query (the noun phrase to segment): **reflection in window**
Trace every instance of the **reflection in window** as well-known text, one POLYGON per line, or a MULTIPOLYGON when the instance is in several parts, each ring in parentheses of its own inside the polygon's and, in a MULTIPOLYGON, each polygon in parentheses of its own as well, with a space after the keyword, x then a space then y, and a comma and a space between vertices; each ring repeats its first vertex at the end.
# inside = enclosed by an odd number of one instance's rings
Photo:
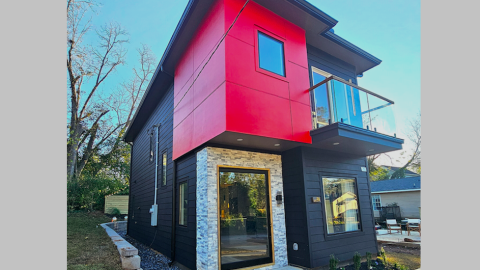
POLYGON ((221 169, 219 177, 220 230, 220 248, 222 269, 232 269, 272 262, 271 254, 269 224, 268 181, 266 173, 261 171, 257 172, 226 168, 227 169, 221 169))
POLYGON ((327 222, 327 228, 328 234, 347 232, 360 230, 360 224, 358 206, 358 198, 356 192, 356 184, 355 179, 347 178, 323 177, 324 200, 325 204, 325 210, 327 222))
POLYGON ((179 191, 179 204, 180 202, 179 209, 179 224, 182 225, 186 226, 187 224, 187 219, 188 211, 187 213, 188 201, 188 187, 187 182, 184 182, 180 184, 179 191))
POLYGON ((162 155, 162 186, 164 186, 166 185, 167 167, 167 152, 164 152, 162 155))
POLYGON ((380 210, 381 204, 381 200, 380 195, 372 195, 372 200, 373 210, 380 210))
POLYGON ((259 67, 282 76, 285 76, 284 55, 284 43, 260 32, 258 32, 258 45, 259 63, 259 67))
MULTIPOLYGON (((325 126, 329 124, 330 116, 329 97, 328 95, 327 84, 324 84, 314 89, 313 94, 314 101, 313 101, 316 118, 314 119, 315 123, 314 128, 319 128, 325 126)), ((315 72, 314 68, 312 68, 313 72, 312 71, 313 85, 322 82, 326 77, 318 72, 315 72)))

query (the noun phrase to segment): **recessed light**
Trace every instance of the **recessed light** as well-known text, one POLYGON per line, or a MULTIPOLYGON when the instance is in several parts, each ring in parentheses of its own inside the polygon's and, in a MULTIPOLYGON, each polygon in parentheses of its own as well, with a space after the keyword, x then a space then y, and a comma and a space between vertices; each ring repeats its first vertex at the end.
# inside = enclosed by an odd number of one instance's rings
POLYGON ((374 151, 374 149, 370 149, 369 151, 374 151))
POLYGON ((242 141, 244 140, 240 138, 238 139, 236 140, 238 141, 242 141))
POLYGON ((280 146, 280 144, 274 144, 274 146, 280 146))
POLYGON ((336 142, 334 143, 332 144, 334 145, 339 145, 341 143, 336 142))

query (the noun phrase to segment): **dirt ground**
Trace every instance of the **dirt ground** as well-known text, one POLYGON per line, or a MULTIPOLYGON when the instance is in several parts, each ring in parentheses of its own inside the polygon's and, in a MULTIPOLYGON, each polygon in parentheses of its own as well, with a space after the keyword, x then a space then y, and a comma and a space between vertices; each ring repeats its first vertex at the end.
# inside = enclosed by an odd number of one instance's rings
POLYGON ((403 265, 407 266, 410 270, 414 270, 420 268, 421 264, 421 247, 419 244, 418 246, 408 245, 409 246, 398 244, 389 244, 383 243, 385 244, 380 244, 379 248, 383 247, 385 251, 388 261, 395 261, 403 265))

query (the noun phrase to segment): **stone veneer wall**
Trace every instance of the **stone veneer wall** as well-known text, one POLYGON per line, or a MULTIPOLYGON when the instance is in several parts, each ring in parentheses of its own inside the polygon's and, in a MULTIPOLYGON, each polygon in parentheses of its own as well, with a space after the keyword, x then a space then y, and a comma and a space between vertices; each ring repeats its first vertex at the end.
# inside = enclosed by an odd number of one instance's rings
POLYGON ((270 181, 271 188, 270 193, 272 210, 274 251, 275 265, 259 268, 257 269, 273 269, 288 266, 286 238, 284 204, 277 205, 275 198, 277 191, 281 191, 283 197, 282 168, 281 159, 280 155, 269 154, 211 147, 206 147, 197 153, 197 174, 196 207, 197 215, 196 219, 197 229, 197 269, 218 269, 218 253, 219 245, 218 241, 217 192, 217 184, 218 180, 217 169, 217 165, 221 165, 245 167, 264 169, 270 169, 270 181))

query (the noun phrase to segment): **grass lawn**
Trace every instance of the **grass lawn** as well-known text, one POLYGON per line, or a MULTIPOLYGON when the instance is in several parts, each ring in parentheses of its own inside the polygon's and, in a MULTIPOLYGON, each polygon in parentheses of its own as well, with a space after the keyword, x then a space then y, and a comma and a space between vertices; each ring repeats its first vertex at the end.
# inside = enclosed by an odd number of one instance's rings
POLYGON ((102 227, 96 225, 103 223, 112 221, 101 212, 92 212, 90 213, 71 213, 67 214, 67 269, 71 270, 88 269, 122 269, 119 255, 117 250, 110 238, 102 227))

